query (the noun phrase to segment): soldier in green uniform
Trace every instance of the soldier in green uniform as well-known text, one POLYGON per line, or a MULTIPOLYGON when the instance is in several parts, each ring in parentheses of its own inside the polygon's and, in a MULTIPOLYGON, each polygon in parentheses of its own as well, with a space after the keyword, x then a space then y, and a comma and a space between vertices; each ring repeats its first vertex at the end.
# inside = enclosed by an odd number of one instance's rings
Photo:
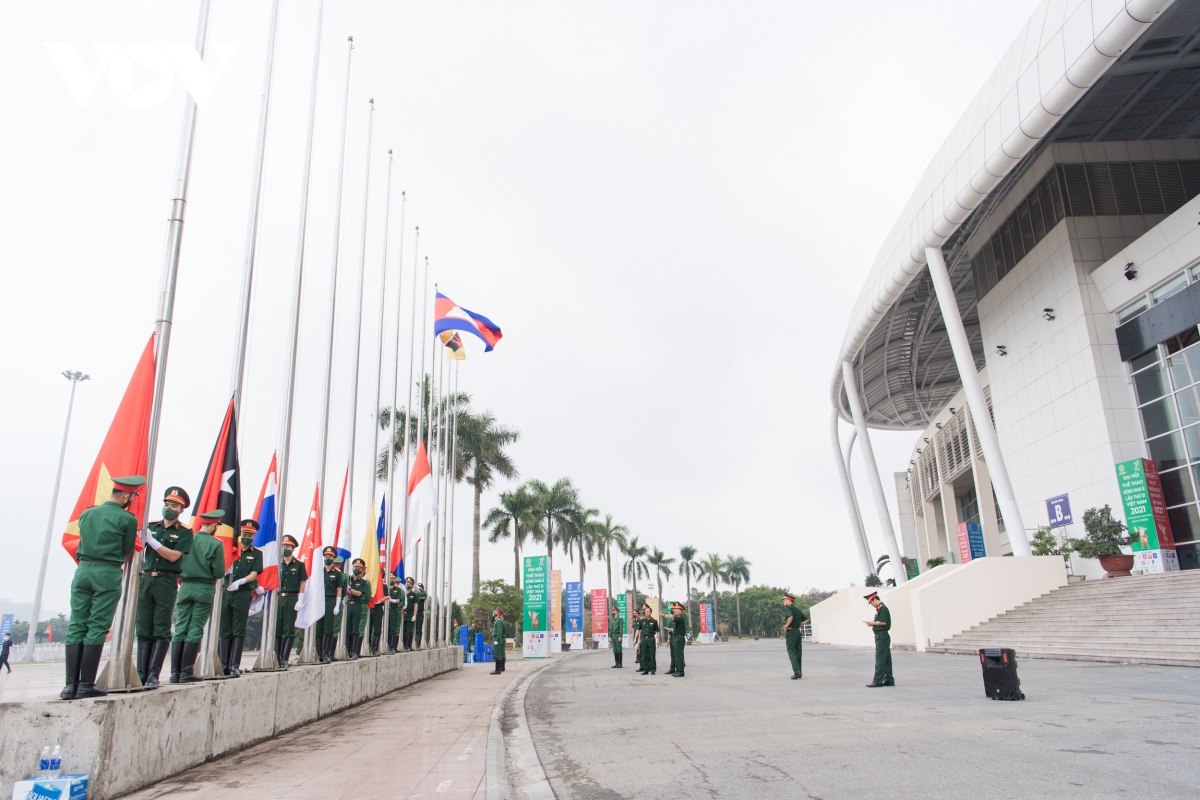
POLYGON ((66 639, 66 682, 59 696, 63 699, 79 699, 107 695, 105 691, 94 686, 103 650, 121 594, 122 566, 134 550, 138 529, 138 518, 127 510, 146 478, 139 476, 115 478, 110 497, 105 503, 86 509, 79 519, 79 543, 76 555, 78 564, 71 584, 71 617, 66 639))
MULTIPOLYGON (((673 629, 674 621, 673 614, 664 614, 660 621, 660 625, 665 639, 668 644, 669 660, 669 669, 667 675, 673 676, 676 670, 676 661, 674 649, 670 647, 671 635, 673 629)), ((664 611, 673 611, 673 603, 669 603, 665 605, 664 611)))
POLYGON ((501 674, 505 671, 506 655, 506 641, 507 637, 504 613, 497 607, 493 613, 492 640, 494 668, 490 674, 501 674))
POLYGON ((171 486, 164 493, 163 519, 148 523, 146 535, 147 547, 140 584, 136 623, 136 632, 138 643, 136 670, 144 686, 151 688, 159 686, 159 676, 171 641, 171 624, 177 592, 182 558, 190 549, 193 532, 178 521, 182 511, 190 505, 190 499, 185 490, 177 486, 171 486))
POLYGON ((642 629, 644 621, 645 613, 644 609, 638 609, 635 615, 632 625, 632 633, 635 650, 635 660, 638 665, 638 674, 646 674, 645 665, 642 652, 642 629))
POLYGON ((408 576, 405 581, 406 597, 404 610, 403 637, 403 646, 405 651, 411 651, 413 647, 416 603, 414 579, 408 576))
POLYGON ((298 610, 302 610, 305 599, 304 592, 308 577, 306 566, 292 555, 299 542, 289 534, 282 537, 281 546, 281 559, 278 566, 279 586, 276 607, 276 633, 275 640, 276 656, 281 668, 287 670, 295 636, 295 623, 298 610))
POLYGON ((868 689, 895 685, 892 670, 892 661, 890 649, 890 629, 891 621, 889 609, 882 602, 877 592, 873 592, 865 597, 870 604, 877 610, 873 621, 867 621, 865 624, 872 628, 875 636, 875 671, 872 683, 867 684, 868 689))
POLYGON ((618 610, 615 606, 612 609, 612 613, 609 623, 609 638, 614 657, 614 664, 612 668, 622 668, 623 647, 622 638, 623 631, 618 610))
POLYGON ((240 525, 238 553, 231 568, 224 578, 218 655, 225 675, 241 677, 240 667, 250 607, 257 587, 257 578, 263 569, 263 552, 253 547, 253 539, 259 528, 258 521, 245 518, 240 525))
POLYGON ((389 576, 388 603, 388 646, 389 652, 394 653, 398 652, 403 624, 405 593, 398 576, 393 573, 389 576))
POLYGON ((425 618, 425 606, 427 595, 423 584, 418 582, 414 590, 415 607, 414 626, 415 649, 420 650, 423 636, 423 626, 425 618))
POLYGON ((645 674, 656 675, 656 659, 657 637, 660 630, 659 623, 653 617, 651 609, 647 604, 644 608, 645 614, 642 630, 642 644, 643 662, 645 666, 645 674))
MULTIPOLYGON (((379 656, 379 648, 382 631, 386 594, 385 590, 384 599, 370 607, 369 615, 370 623, 370 629, 368 645, 371 656, 379 656)), ((382 586, 386 586, 387 582, 385 570, 381 565, 379 578, 382 586)))
POLYGON ((687 620, 684 614, 683 604, 674 601, 671 605, 673 613, 672 617, 670 641, 672 672, 673 677, 681 678, 685 676, 685 657, 684 653, 686 644, 687 628, 687 620))
POLYGON ((343 596, 348 583, 346 574, 336 565, 344 561, 333 546, 325 546, 322 551, 324 563, 324 585, 325 613, 317 624, 318 654, 322 663, 332 663, 340 628, 340 613, 343 596))
POLYGON ((204 627, 210 616, 215 593, 215 582, 221 579, 226 569, 223 544, 212 536, 224 514, 224 510, 217 509, 198 514, 201 528, 193 537, 189 551, 181 560, 181 584, 178 595, 171 652, 171 683, 194 682, 204 680, 194 675, 194 665, 200 649, 204 627))
POLYGON ((355 558, 352 562, 352 574, 347 589, 347 647, 348 655, 351 660, 358 659, 367 620, 367 603, 371 595, 370 581, 364 577, 365 563, 362 558, 355 558))
POLYGON ((808 615, 801 609, 794 605, 795 596, 785 593, 783 598, 785 621, 784 625, 786 649, 793 671, 791 679, 796 680, 802 678, 802 624, 809 619, 808 615))

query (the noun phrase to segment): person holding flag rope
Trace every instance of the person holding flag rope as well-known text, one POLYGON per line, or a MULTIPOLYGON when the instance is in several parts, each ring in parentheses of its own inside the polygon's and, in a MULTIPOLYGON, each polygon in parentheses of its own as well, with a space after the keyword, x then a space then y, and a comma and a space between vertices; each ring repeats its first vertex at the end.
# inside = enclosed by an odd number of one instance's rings
POLYGON ((360 558, 355 558, 352 563, 353 576, 349 580, 347 588, 347 649, 349 659, 354 660, 359 658, 367 617, 365 606, 372 592, 370 581, 364 576, 365 562, 360 558))
POLYGON ((224 545, 213 536, 225 513, 223 509, 214 509, 198 514, 200 528, 193 537, 191 549, 181 560, 181 583, 176 606, 175 631, 171 649, 171 683, 185 683, 205 680, 194 674, 194 666, 199 653, 205 625, 209 618, 213 606, 217 582, 221 580, 225 570, 224 545))
POLYGON ((341 621, 341 607, 344 593, 348 585, 347 575, 337 565, 344 562, 334 546, 325 546, 322 551, 324 566, 325 612, 319 621, 316 629, 318 638, 318 657, 322 663, 333 663, 341 621))
POLYGON ((190 550, 193 534, 191 530, 179 522, 180 513, 190 505, 190 498, 185 490, 177 486, 170 486, 164 494, 163 520, 149 522, 145 534, 145 543, 152 549, 144 558, 136 619, 137 651, 136 669, 142 684, 148 688, 159 687, 159 677, 171 640, 171 623, 178 590, 178 581, 182 557, 190 550))

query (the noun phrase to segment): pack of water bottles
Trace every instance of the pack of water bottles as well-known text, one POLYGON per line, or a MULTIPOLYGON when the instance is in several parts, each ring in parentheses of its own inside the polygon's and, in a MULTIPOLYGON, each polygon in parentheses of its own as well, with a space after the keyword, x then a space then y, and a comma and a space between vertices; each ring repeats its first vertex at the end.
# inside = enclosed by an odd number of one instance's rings
POLYGON ((36 776, 16 783, 12 795, 13 800, 86 800, 88 778, 86 774, 62 774, 61 768, 62 758, 62 747, 56 743, 52 748, 48 744, 44 747, 38 760, 36 776))

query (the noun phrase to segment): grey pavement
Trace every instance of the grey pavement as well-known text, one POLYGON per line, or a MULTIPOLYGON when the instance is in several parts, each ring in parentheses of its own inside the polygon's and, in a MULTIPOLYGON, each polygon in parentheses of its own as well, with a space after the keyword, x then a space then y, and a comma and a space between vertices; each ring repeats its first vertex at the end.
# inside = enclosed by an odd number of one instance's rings
POLYGON ((1167 798, 1200 796, 1200 671, 1184 668, 1040 660, 1019 662, 1024 702, 992 701, 985 696, 977 657, 894 652, 896 688, 869 689, 874 651, 818 645, 804 647, 804 679, 794 682, 781 639, 687 647, 687 678, 664 676, 669 654, 660 648, 658 676, 637 676, 631 655, 624 670, 612 669, 607 650, 564 660, 536 676, 529 687, 524 708, 538 754, 558 800, 573 798, 820 798, 824 800, 888 798, 1092 798, 1113 796, 1167 798))

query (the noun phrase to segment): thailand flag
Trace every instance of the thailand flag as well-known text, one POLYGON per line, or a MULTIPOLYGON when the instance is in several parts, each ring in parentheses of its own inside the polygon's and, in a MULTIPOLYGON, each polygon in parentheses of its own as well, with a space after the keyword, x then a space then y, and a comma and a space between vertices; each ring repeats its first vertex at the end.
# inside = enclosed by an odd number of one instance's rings
POLYGON ((458 306, 454 301, 439 292, 435 300, 435 333, 440 334, 446 331, 460 330, 470 333, 480 338, 485 344, 485 351, 490 352, 494 346, 502 337, 501 329, 484 316, 458 306))
POLYGON ((254 538, 253 545, 263 553, 263 570, 257 580, 259 588, 266 590, 274 590, 279 588, 278 573, 278 563, 279 557, 276 519, 277 471, 277 455, 273 454, 269 469, 257 502, 253 516, 258 522, 260 527, 254 538))
POLYGON ((424 441, 419 444, 418 452, 408 482, 406 519, 410 536, 412 532, 423 533, 425 526, 434 520, 438 513, 437 495, 424 441))

